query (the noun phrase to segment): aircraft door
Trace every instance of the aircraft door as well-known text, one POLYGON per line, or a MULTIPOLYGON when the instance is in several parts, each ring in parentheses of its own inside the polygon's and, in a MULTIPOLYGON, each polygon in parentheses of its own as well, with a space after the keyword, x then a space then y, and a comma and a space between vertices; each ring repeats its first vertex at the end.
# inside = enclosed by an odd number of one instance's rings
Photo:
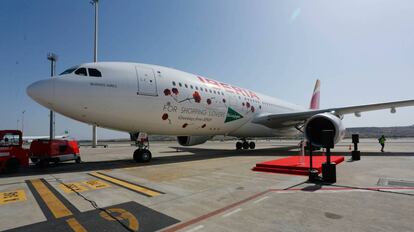
POLYGON ((233 94, 229 94, 230 106, 235 107, 239 106, 238 105, 238 101, 237 96, 233 94))
POLYGON ((136 69, 138 89, 137 94, 140 95, 157 96, 157 86, 155 77, 153 69, 144 67, 136 66, 136 69))

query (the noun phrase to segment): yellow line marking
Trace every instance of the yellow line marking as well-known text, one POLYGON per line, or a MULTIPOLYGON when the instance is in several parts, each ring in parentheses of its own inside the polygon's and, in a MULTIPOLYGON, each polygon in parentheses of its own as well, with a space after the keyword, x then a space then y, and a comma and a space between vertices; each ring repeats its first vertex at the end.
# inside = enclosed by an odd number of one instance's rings
POLYGON ((129 228, 134 231, 138 231, 139 227, 139 223, 135 216, 129 212, 123 209, 119 208, 111 208, 109 209, 101 212, 100 215, 103 218, 109 221, 115 221, 114 217, 119 220, 127 220, 129 225, 129 228), (117 216, 113 215, 116 213, 120 215, 117 216), (108 212, 112 215, 110 215, 106 212, 108 212))
POLYGON ((90 180, 88 181, 83 182, 83 183, 91 188, 96 190, 109 187, 112 186, 102 181, 98 180, 90 180))
POLYGON ((31 180, 31 182, 36 190, 39 194, 49 209, 55 217, 55 218, 59 218, 72 215, 72 212, 59 200, 43 182, 39 179, 34 179, 36 180, 31 180))
POLYGON ((15 190, 17 191, 1 192, 0 195, 0 205, 14 202, 23 201, 27 200, 26 195, 24 191, 25 190, 15 190))
POLYGON ((75 183, 69 183, 61 184, 59 185, 60 189, 61 189, 66 193, 72 193, 76 191, 77 192, 81 192, 89 190, 88 188, 79 183, 73 182, 75 183))
POLYGON ((107 176, 99 173, 93 172, 95 173, 89 173, 94 176, 105 180, 122 186, 135 191, 145 194, 152 197, 160 195, 161 193, 155 191, 139 186, 133 184, 107 176))
POLYGON ((66 221, 70 227, 71 227, 74 232, 87 232, 87 230, 74 218, 69 218, 71 219, 67 219, 66 221))

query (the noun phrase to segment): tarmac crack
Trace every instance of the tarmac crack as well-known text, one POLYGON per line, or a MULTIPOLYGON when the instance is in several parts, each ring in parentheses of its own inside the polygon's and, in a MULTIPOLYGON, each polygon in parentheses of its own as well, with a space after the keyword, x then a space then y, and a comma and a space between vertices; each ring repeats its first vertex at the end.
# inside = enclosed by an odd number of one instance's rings
POLYGON ((99 207, 97 203, 94 201, 89 199, 81 193, 79 192, 70 185, 65 184, 61 179, 51 174, 50 174, 54 179, 55 180, 59 183, 70 189, 72 191, 77 195, 86 201, 90 203, 92 207, 99 211, 104 212, 108 215, 115 221, 119 223, 122 227, 128 231, 132 232, 136 232, 130 228, 129 227, 129 226, 125 224, 115 216, 108 210, 104 208, 99 207))

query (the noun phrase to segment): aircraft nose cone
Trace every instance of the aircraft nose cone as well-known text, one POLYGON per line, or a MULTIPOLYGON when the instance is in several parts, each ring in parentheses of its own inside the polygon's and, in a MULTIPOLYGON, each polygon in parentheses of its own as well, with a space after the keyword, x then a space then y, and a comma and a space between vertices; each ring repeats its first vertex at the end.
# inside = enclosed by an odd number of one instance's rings
POLYGON ((46 107, 50 107, 52 104, 54 89, 53 80, 43 80, 35 82, 34 83, 29 86, 28 86, 26 91, 29 96, 34 100, 40 104, 46 107))

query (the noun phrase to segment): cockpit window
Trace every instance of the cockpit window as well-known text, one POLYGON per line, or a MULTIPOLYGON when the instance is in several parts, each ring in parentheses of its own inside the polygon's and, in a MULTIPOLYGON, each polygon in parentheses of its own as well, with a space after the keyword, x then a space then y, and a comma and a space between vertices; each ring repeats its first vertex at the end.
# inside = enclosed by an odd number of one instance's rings
POLYGON ((92 68, 88 68, 89 76, 94 77, 102 77, 101 72, 99 70, 92 68))
POLYGON ((82 76, 87 76, 87 72, 86 68, 80 68, 76 70, 75 73, 76 74, 82 76))
POLYGON ((79 66, 75 66, 73 67, 72 67, 66 70, 59 75, 62 75, 69 74, 76 70, 78 67, 79 66))

